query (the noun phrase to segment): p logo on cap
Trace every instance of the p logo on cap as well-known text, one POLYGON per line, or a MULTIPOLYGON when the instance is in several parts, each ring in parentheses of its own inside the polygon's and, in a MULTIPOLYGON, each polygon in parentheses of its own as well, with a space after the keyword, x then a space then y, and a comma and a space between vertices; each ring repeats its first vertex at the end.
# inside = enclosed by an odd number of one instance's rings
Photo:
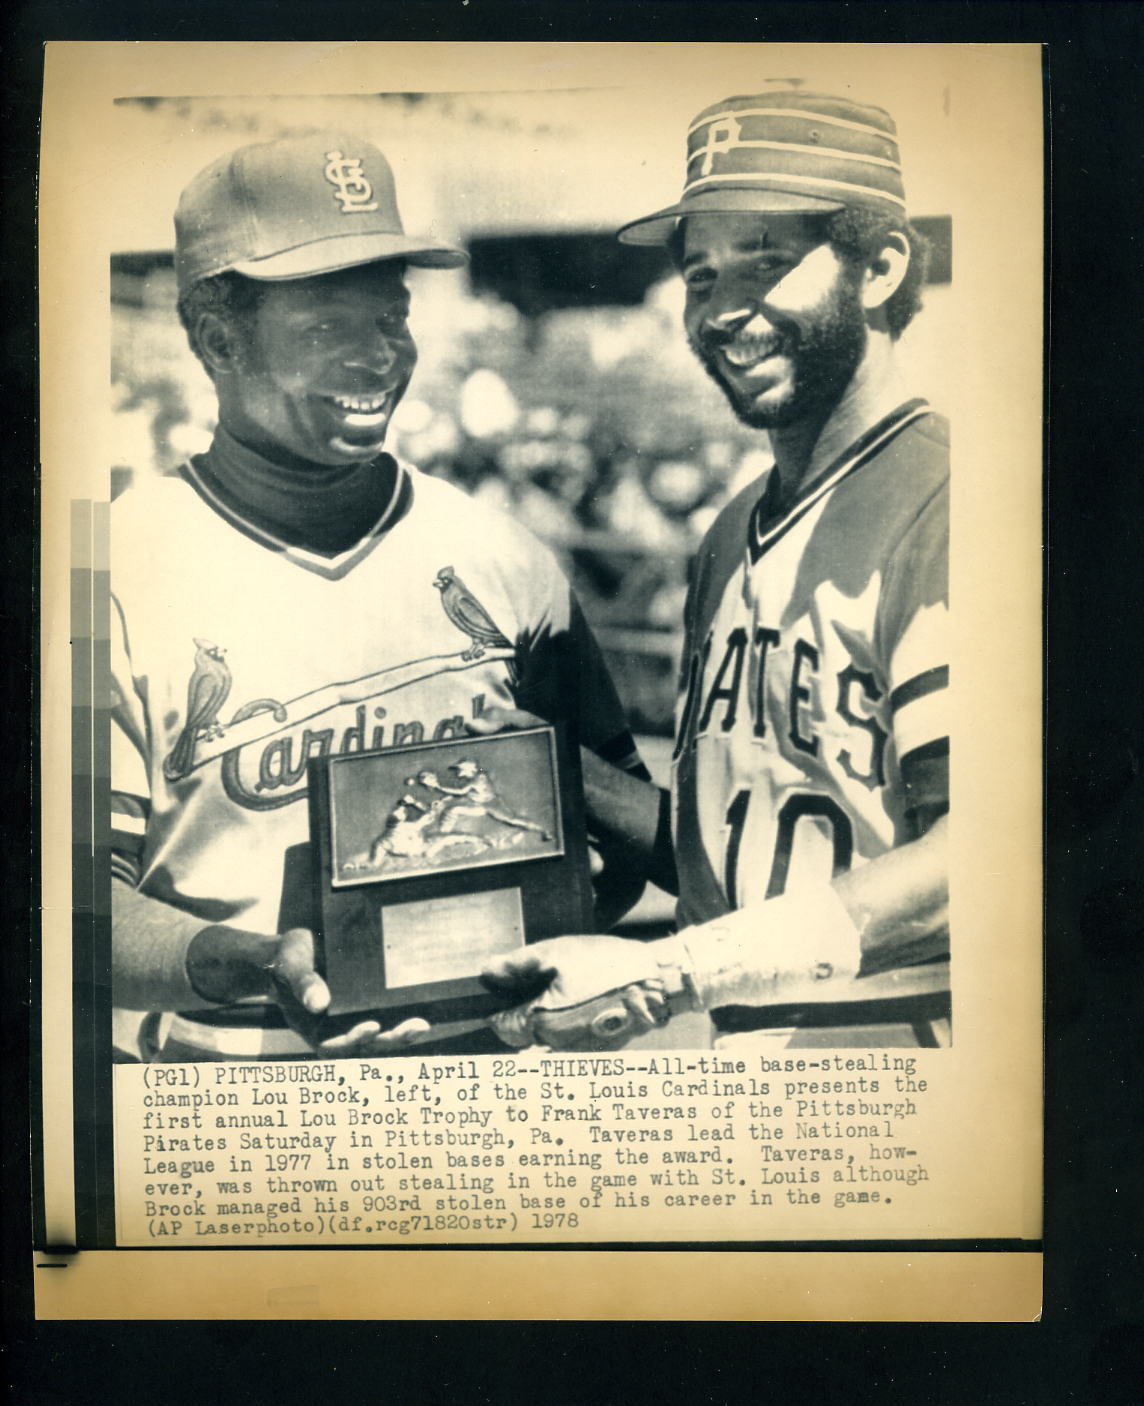
POLYGON ((689 128, 684 192, 676 204, 626 224, 618 234, 623 243, 660 246, 668 241, 678 219, 690 214, 752 212, 830 212, 852 204, 905 218, 906 206, 895 123, 883 109, 797 89, 728 98, 702 111, 689 128))

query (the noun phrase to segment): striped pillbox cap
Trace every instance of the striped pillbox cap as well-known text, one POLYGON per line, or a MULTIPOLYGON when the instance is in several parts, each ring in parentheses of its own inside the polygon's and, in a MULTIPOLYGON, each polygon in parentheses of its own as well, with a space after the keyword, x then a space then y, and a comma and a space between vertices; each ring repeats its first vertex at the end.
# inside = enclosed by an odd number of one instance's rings
POLYGON ((895 123, 884 110, 845 99, 796 89, 728 98, 703 110, 688 130, 687 166, 683 197, 674 205, 628 223, 618 232, 621 242, 640 245, 665 245, 680 217, 698 213, 769 212, 828 212, 854 205, 906 219, 906 206, 895 123))

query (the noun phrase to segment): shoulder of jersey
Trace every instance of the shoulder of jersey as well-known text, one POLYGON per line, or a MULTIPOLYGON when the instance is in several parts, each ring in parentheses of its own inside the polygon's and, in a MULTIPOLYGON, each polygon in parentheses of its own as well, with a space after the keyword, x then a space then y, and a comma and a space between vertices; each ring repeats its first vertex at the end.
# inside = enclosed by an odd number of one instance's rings
POLYGON ((502 512, 470 496, 454 484, 425 473, 404 462, 398 461, 412 479, 414 494, 413 512, 424 511, 438 513, 454 527, 462 527, 467 538, 495 554, 498 548, 534 556, 538 560, 551 560, 549 549, 526 528, 502 512))
POLYGON ((199 503, 198 496, 179 474, 160 474, 148 471, 139 476, 110 506, 112 524, 118 530, 130 530, 137 526, 153 531, 164 515, 169 514, 185 517, 192 504, 199 503))
POLYGON ((949 471, 950 427, 948 417, 935 411, 931 411, 906 427, 901 438, 908 442, 912 441, 917 452, 930 459, 937 470, 949 471))
POLYGON ((912 497, 915 501, 927 499, 947 484, 950 470, 950 436, 948 419, 934 412, 930 412, 909 423, 878 452, 868 466, 855 477, 857 483, 866 478, 869 486, 873 486, 883 479, 894 479, 893 494, 912 497))

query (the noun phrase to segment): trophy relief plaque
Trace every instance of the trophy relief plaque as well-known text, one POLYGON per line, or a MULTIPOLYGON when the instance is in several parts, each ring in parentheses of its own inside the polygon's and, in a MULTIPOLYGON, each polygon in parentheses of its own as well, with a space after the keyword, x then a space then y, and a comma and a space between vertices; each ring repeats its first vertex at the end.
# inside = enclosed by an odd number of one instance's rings
POLYGON ((578 753, 560 726, 542 726, 526 730, 318 758, 310 761, 310 805, 316 942, 319 966, 331 991, 330 1022, 343 1027, 372 1014, 387 1028, 412 1015, 436 1024, 472 1020, 491 1014, 506 1004, 477 979, 490 960, 547 936, 593 930, 592 899, 578 753))

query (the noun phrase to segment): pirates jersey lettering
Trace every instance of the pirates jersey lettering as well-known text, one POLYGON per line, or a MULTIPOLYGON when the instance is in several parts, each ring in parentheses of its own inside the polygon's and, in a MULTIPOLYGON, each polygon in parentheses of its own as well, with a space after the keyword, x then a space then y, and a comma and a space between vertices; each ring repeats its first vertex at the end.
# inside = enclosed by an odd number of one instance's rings
POLYGON ((673 772, 673 827, 680 888, 680 923, 695 923, 798 886, 823 882, 910 839, 918 810, 948 804, 947 650, 948 442, 944 423, 922 403, 914 401, 875 427, 834 464, 817 488, 777 521, 762 511, 759 484, 745 491, 721 514, 701 549, 687 605, 687 650, 683 664, 673 772))
MULTIPOLYGON (((756 625, 749 649, 747 629, 737 625, 727 636, 723 657, 699 709, 700 724, 684 738, 691 748, 712 729, 728 734, 740 719, 740 712, 748 714, 753 737, 760 740, 768 735, 766 702, 768 678, 768 655, 777 669, 788 652, 791 662, 786 692, 787 738, 791 746, 811 756, 817 756, 821 730, 830 731, 828 718, 818 725, 819 714, 825 711, 830 685, 819 676, 819 653, 813 644, 801 637, 787 644, 778 630, 756 625), (747 678, 755 679, 748 689, 747 678)), ((889 732, 874 713, 856 711, 880 702, 885 696, 871 671, 858 670, 852 661, 837 673, 834 709, 840 718, 859 733, 841 746, 835 758, 847 776, 871 788, 885 783, 882 759, 889 732), (867 753, 863 771, 855 770, 855 758, 864 744, 867 753)), ((694 689, 699 690, 701 676, 696 656, 696 667, 688 672, 694 689)), ((717 643, 711 635, 702 648, 707 655, 717 643)))

